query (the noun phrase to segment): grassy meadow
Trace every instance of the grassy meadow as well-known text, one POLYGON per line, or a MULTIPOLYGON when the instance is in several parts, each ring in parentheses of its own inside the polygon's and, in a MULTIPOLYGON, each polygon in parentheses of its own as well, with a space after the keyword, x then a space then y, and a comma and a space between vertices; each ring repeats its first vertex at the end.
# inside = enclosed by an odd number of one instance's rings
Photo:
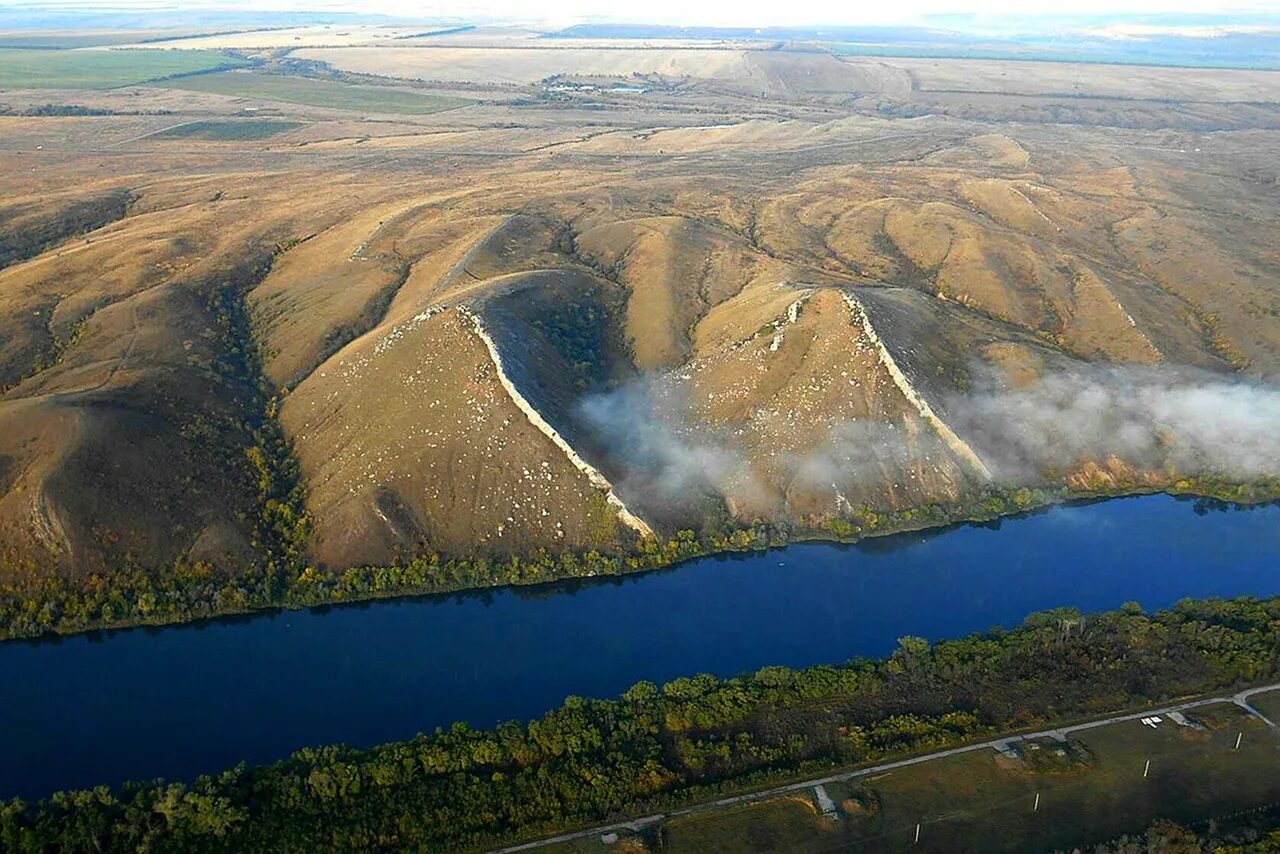
POLYGON ((1280 721, 1280 689, 1255 695, 1249 699, 1249 703, 1274 722, 1280 721))
MULTIPOLYGON (((1206 727, 1202 730, 1180 727, 1167 720, 1156 730, 1131 720, 1072 735, 1069 752, 1048 741, 1023 752, 1024 760, 1010 760, 992 751, 978 751, 825 787, 842 814, 836 822, 820 815, 810 789, 785 797, 725 809, 701 811, 666 822, 659 831, 662 850, 675 852, 826 851, 1002 851, 1067 849, 1091 841, 1136 832, 1161 817, 1191 825, 1226 811, 1272 803, 1280 796, 1280 737, 1233 705, 1203 707, 1187 713, 1206 727), (1244 733, 1241 750, 1232 749, 1238 733, 1244 733), (915 842, 916 823, 921 825, 919 842, 915 842)), ((1280 691, 1260 697, 1280 706, 1280 691)), ((587 843, 566 850, 591 850, 587 843)))

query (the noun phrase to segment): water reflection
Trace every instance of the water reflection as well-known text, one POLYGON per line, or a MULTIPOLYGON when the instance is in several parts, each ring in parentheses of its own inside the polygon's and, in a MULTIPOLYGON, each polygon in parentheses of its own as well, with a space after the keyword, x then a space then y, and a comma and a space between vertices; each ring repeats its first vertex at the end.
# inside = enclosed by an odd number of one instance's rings
POLYGON ((303 746, 342 741, 359 746, 403 738, 463 719, 476 726, 538 715, 570 695, 612 697, 641 679, 658 683, 700 671, 727 676, 773 664, 796 666, 886 655, 904 634, 936 639, 1020 624, 1030 612, 1064 605, 1092 612, 1135 599, 1147 607, 1165 607, 1186 596, 1272 595, 1280 591, 1280 507, 1228 513, 1218 504, 1151 496, 1039 510, 995 525, 965 525, 844 545, 805 543, 761 553, 725 555, 642 574, 243 615, 172 628, 144 628, 0 645, 0 686, 21 686, 0 705, 0 796, 39 796, 55 789, 158 776, 187 778, 236 764, 276 760, 303 746))

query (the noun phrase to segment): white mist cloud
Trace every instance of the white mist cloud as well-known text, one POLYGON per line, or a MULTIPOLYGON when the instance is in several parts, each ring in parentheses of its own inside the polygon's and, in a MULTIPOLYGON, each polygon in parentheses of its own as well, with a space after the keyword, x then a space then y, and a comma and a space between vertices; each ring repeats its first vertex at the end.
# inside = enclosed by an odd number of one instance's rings
POLYGON ((798 486, 819 491, 825 487, 841 489, 880 485, 888 478, 904 478, 915 464, 944 459, 946 452, 944 443, 923 424, 912 435, 906 423, 867 419, 843 422, 832 428, 822 443, 807 453, 792 455, 786 460, 788 469, 798 486))
POLYGON ((1170 367, 1090 366, 1074 372, 1051 374, 1024 388, 995 390, 993 382, 979 383, 984 390, 948 401, 946 409, 951 426, 976 447, 1000 479, 1032 482, 1052 470, 1060 471, 1086 459, 1102 459, 1112 454, 1136 466, 1155 469, 1171 468, 1183 474, 1214 474, 1239 480, 1280 475, 1280 389, 1232 377, 1170 367))
POLYGON ((656 376, 639 378, 615 390, 585 398, 579 406, 587 424, 610 451, 611 456, 625 467, 627 475, 616 485, 624 496, 646 502, 696 503, 702 496, 715 495, 728 498, 758 495, 761 491, 745 455, 728 433, 691 420, 684 394, 675 386, 656 376))
MULTIPOLYGON (((944 400, 945 417, 952 428, 978 451, 1000 482, 1032 485, 1058 479, 1079 462, 1117 457, 1140 469, 1222 477, 1241 481, 1280 476, 1280 388, 1188 368, 1085 365, 1076 370, 1048 375, 1026 387, 1009 389, 974 368, 976 392, 944 400)), ((738 435, 729 428, 697 422, 680 386, 652 375, 631 382, 616 390, 584 399, 580 411, 591 430, 625 472, 616 485, 624 497, 651 508, 692 508, 708 496, 718 496, 734 507, 767 508, 769 492, 738 435)), ((816 447, 775 460, 772 476, 790 477, 792 487, 833 494, 844 491, 852 501, 881 492, 887 481, 905 485, 915 469, 952 461, 946 445, 921 424, 913 431, 901 421, 857 420, 837 424, 816 447)))

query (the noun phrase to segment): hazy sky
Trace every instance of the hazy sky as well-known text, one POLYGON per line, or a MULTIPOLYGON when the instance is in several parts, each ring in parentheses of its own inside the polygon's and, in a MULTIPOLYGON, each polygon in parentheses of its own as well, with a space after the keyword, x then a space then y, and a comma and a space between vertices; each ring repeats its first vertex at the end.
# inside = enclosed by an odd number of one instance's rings
POLYGON ((846 0, 645 0, 628 3, 612 0, 536 0, 532 2, 513 0, 208 0, 180 3, 169 0, 6 0, 14 6, 78 8, 171 8, 182 7, 356 11, 420 17, 450 16, 468 18, 485 17, 530 22, 569 23, 589 19, 656 23, 749 26, 815 24, 875 24, 909 22, 931 14, 960 12, 996 15, 1139 13, 1280 12, 1280 0, 1234 2, 1219 0, 1069 0, 1035 4, 1020 0, 846 0))

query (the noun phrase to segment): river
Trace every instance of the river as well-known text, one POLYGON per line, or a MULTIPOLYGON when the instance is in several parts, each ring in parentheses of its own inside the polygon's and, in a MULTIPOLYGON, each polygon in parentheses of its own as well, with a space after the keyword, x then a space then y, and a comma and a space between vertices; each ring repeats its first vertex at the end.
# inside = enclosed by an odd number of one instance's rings
POLYGON ((182 626, 101 632, 60 639, 0 644, 0 797, 39 797, 58 789, 155 777, 186 779, 234 765, 278 760, 301 746, 340 742, 366 746, 465 720, 475 727, 537 716, 570 695, 614 696, 639 680, 661 681, 702 671, 727 676, 772 664, 798 666, 885 655, 907 634, 939 639, 1021 622, 1028 613, 1061 605, 1103 611, 1133 600, 1154 609, 1188 597, 1280 594, 1280 507, 1210 509, 1162 495, 1053 508, 995 524, 889 537, 853 546, 799 544, 766 553, 699 559, 676 568, 621 578, 253 615, 182 626))

